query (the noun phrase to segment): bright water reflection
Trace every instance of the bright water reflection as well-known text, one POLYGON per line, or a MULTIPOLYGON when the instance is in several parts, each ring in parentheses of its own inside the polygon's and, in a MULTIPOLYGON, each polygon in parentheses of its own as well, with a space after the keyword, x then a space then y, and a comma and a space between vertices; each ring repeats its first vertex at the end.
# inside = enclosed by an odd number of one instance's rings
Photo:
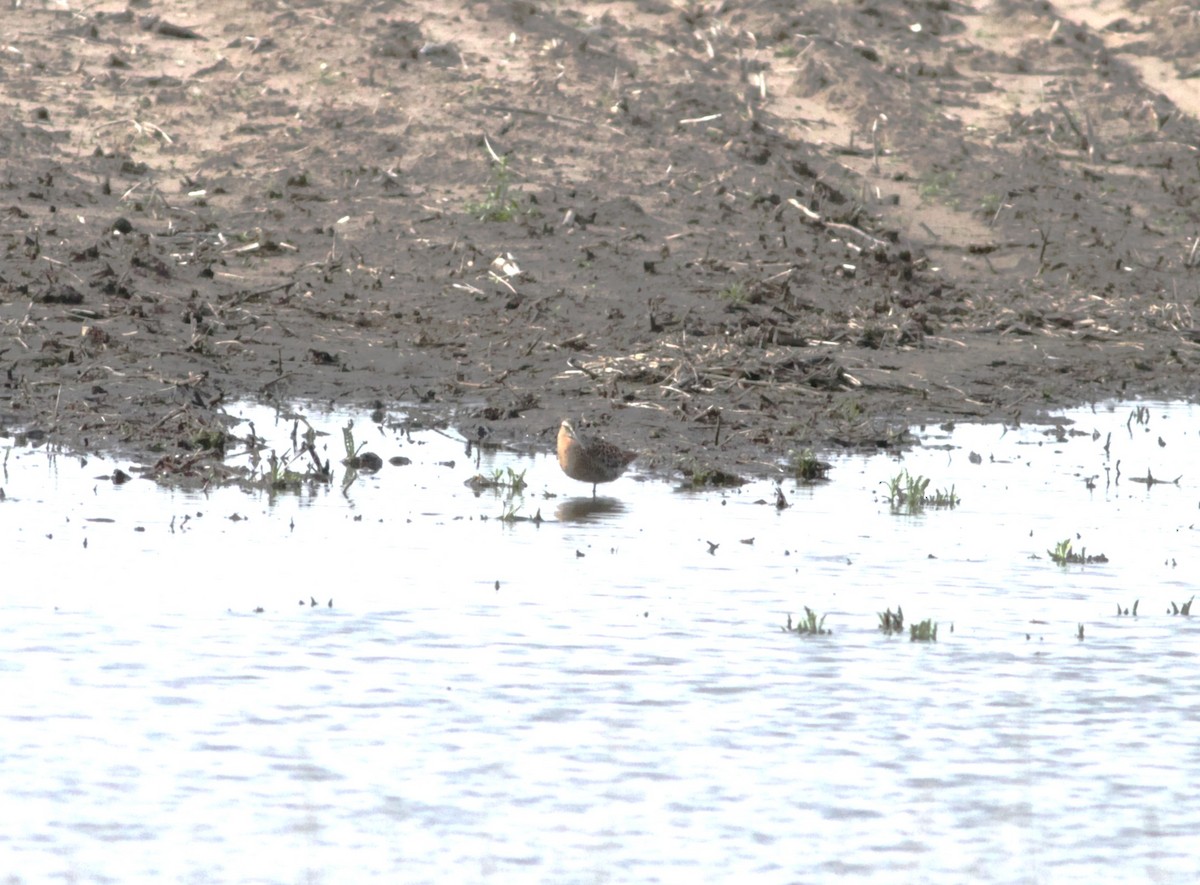
POLYGON ((860 882, 1195 881, 1200 863, 1189 842, 1200 824, 1193 733, 1196 623, 1163 612, 1191 596, 1197 484, 1189 469, 1199 417, 1192 409, 1152 406, 1149 426, 1127 425, 1125 408, 1072 414, 1084 435, 1057 441, 1042 428, 960 427, 949 441, 938 431, 904 458, 839 459, 829 486, 783 489, 792 506, 778 513, 766 482, 730 493, 686 494, 630 477, 608 487, 611 509, 586 521, 555 521, 591 491, 562 477, 551 459, 494 458, 492 464, 527 470, 526 514, 541 508, 546 523, 501 524, 504 500, 462 486, 473 470, 455 441, 378 433, 368 444, 386 458, 401 453, 414 462, 303 500, 227 491, 202 496, 99 481, 114 465, 20 449, 10 455, 0 510, 6 561, 0 646, 5 800, 0 809, 0 871, 12 882, 449 882, 814 882, 841 876, 860 882), (907 518, 890 514, 881 483, 903 467, 958 490, 961 507, 907 518), (896 605, 942 625, 936 645, 880 636, 875 613, 896 605), (1072 536, 1109 564, 1060 569, 1046 560, 1045 549, 1072 536), (832 637, 800 638, 778 628, 805 605, 827 614, 832 637), (1180 483, 1148 487, 1129 480, 1148 471, 1180 483), (1140 618, 1114 616, 1140 598, 1140 618))

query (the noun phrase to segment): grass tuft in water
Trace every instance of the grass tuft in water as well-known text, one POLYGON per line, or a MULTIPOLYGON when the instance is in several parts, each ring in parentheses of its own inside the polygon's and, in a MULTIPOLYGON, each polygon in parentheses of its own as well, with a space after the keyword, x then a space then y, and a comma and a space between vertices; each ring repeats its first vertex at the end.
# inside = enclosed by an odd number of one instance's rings
POLYGON ((1047 549, 1047 554, 1054 563, 1060 566, 1094 564, 1108 563, 1108 558, 1103 554, 1088 555, 1084 547, 1079 553, 1074 552, 1071 540, 1065 539, 1057 544, 1053 550, 1047 549))
POLYGON ((1180 615, 1190 617, 1190 610, 1195 597, 1193 596, 1186 602, 1181 605, 1177 605, 1174 601, 1170 601, 1171 609, 1167 614, 1176 615, 1180 615))
POLYGON ((893 513, 917 514, 926 508, 943 509, 952 509, 960 503, 953 486, 948 490, 937 490, 931 495, 926 494, 931 480, 920 475, 914 476, 903 470, 885 484, 888 489, 888 497, 893 513))
POLYGON ((795 633, 799 635, 831 635, 832 631, 823 627, 826 615, 818 616, 811 608, 804 606, 805 616, 793 625, 792 615, 788 613, 786 626, 782 629, 786 632, 795 633))
POLYGON ((901 606, 897 606, 897 613, 892 613, 889 608, 886 612, 877 614, 880 620, 879 629, 887 635, 892 635, 904 632, 904 619, 901 606))
POLYGON ((341 462, 350 472, 348 482, 353 480, 353 474, 358 471, 373 473, 383 468, 382 458, 374 453, 361 451, 366 444, 356 444, 353 433, 354 422, 350 420, 342 430, 344 447, 347 455, 341 462))
POLYGON ((914 642, 935 642, 937 638, 938 625, 930 619, 926 619, 918 623, 910 625, 910 640, 914 642))
POLYGON ((816 482, 827 481, 831 465, 817 458, 812 450, 807 448, 798 452, 794 451, 789 451, 787 463, 789 472, 795 479, 806 482, 816 482))

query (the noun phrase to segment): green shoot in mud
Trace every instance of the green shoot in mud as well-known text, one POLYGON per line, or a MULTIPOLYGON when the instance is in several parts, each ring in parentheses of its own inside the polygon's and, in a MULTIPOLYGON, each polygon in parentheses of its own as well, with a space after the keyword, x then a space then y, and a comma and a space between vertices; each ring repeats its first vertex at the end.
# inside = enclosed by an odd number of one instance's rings
POLYGON ((487 148, 492 161, 486 193, 482 201, 468 203, 465 210, 478 220, 486 222, 505 222, 513 220, 521 214, 518 202, 510 193, 512 174, 508 167, 508 156, 501 157, 494 153, 488 143, 487 148))
POLYGON ((341 463, 348 468, 346 479, 347 483, 352 482, 359 471, 369 473, 377 472, 383 465, 382 459, 374 453, 361 451, 365 443, 360 445, 355 443, 353 432, 353 422, 351 419, 343 430, 343 440, 346 456, 341 463))
POLYGON ((485 490, 491 490, 498 496, 503 495, 502 512, 498 520, 508 523, 529 520, 541 523, 540 511, 533 517, 526 517, 519 515, 523 504, 523 495, 527 487, 524 471, 514 471, 511 466, 502 469, 497 468, 488 476, 477 474, 466 481, 465 485, 478 495, 485 490))
POLYGON ((344 72, 332 69, 327 62, 321 62, 318 67, 318 72, 317 83, 323 87, 334 87, 339 85, 343 82, 344 72))
POLYGON ((353 432, 353 422, 351 419, 342 430, 343 436, 343 441, 346 453, 346 462, 350 462, 356 459, 358 452, 358 448, 355 443, 353 432))
POLYGON ((957 175, 953 172, 946 171, 932 174, 918 185, 918 195, 924 199, 939 199, 947 196, 956 183, 957 175))
POLYGON ((913 476, 903 469, 902 471, 886 483, 888 490, 888 497, 893 513, 902 513, 913 514, 921 512, 927 507, 937 509, 952 509, 960 503, 953 486, 948 490, 937 490, 931 495, 926 494, 931 479, 920 476, 913 476))
POLYGON ((509 498, 522 494, 527 486, 525 478, 525 471, 515 472, 510 465, 502 469, 494 469, 491 479, 494 487, 507 489, 509 498))
POLYGON ((742 485, 747 481, 736 475, 718 469, 705 467, 694 462, 681 468, 681 472, 688 478, 688 487, 695 488, 710 488, 737 487, 742 485))
POLYGON ((831 465, 818 459, 811 449, 805 449, 799 452, 790 451, 788 455, 788 470, 795 479, 806 482, 815 482, 827 480, 831 465))
POLYGON ((910 625, 910 641, 917 642, 935 642, 937 638, 938 625, 930 619, 926 619, 918 623, 910 625))
POLYGON ((484 490, 506 491, 506 498, 522 495, 526 488, 525 471, 516 472, 510 466, 502 469, 495 469, 489 477, 478 473, 465 482, 467 486, 478 493, 484 490))
POLYGON ((262 477, 254 484, 265 488, 272 497, 279 492, 297 492, 307 484, 329 481, 328 473, 310 469, 300 472, 291 466, 293 461, 286 456, 282 457, 272 450, 262 470, 262 477))
POLYGON ((740 282, 735 282, 719 292, 718 297, 732 305, 736 306, 744 304, 747 298, 747 293, 745 285, 740 282))
POLYGON ((813 610, 806 606, 804 608, 805 616, 794 624, 790 612, 787 616, 787 624, 782 630, 800 635, 831 635, 832 631, 823 627, 826 615, 818 617, 813 610))

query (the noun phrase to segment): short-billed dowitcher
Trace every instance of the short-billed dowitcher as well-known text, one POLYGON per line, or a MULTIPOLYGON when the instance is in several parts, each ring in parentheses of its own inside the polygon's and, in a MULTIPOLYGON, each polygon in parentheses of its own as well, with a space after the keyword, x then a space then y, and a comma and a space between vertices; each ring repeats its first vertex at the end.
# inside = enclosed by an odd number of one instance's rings
POLYGON ((637 453, 624 450, 604 440, 589 438, 575 430, 569 421, 563 420, 560 426, 557 439, 557 455, 562 470, 569 477, 593 485, 593 497, 598 483, 610 482, 622 475, 629 464, 637 457, 637 453))

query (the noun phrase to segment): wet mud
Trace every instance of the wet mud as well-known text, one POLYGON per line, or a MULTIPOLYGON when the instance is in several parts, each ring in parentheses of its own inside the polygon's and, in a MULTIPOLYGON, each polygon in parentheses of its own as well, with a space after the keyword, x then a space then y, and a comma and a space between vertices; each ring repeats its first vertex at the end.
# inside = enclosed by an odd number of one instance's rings
POLYGON ((70 9, 52 1, 15 3, 0 19, 0 430, 16 441, 120 453, 165 475, 206 470, 246 431, 225 419, 221 406, 240 399, 356 408, 456 429, 471 441, 550 452, 562 418, 640 454, 638 469, 708 479, 773 474, 801 453, 900 446, 911 424, 965 420, 1032 421, 1049 409, 1114 397, 1195 397, 1200 289, 1200 135, 1195 78, 1200 30, 1186 8, 1167 3, 732 3, 357 2, 97 3, 70 9))

